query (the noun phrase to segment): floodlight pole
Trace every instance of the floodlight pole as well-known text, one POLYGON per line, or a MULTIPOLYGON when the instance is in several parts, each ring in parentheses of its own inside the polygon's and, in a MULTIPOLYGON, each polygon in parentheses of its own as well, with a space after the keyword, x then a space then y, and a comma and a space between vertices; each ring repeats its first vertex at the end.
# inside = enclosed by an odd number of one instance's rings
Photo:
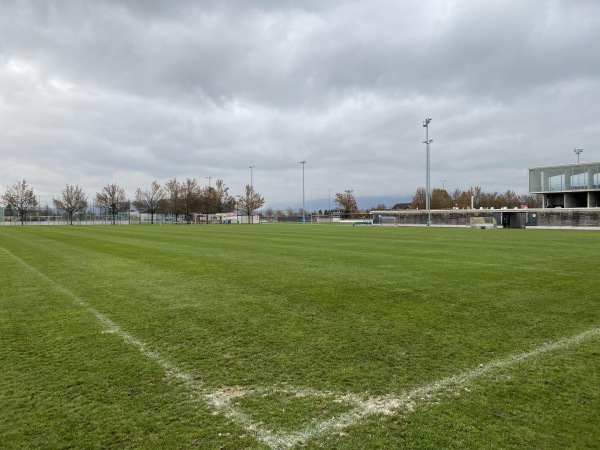
POLYGON ((301 161, 302 167, 302 171, 303 199, 303 223, 306 223, 305 201, 305 167, 306 161, 301 161))
POLYGON ((328 188, 328 211, 329 221, 331 224, 331 210, 330 206, 331 202, 331 190, 332 189, 328 188))
POLYGON ((427 227, 431 226, 431 219, 430 196, 430 143, 434 141, 430 140, 428 136, 428 126, 432 119, 430 118, 426 118, 422 126, 426 128, 426 140, 422 142, 426 144, 426 208, 428 212, 427 221, 427 227))
MULTIPOLYGON (((208 180, 208 189, 207 194, 208 192, 209 205, 209 209, 210 207, 211 189, 211 187, 210 182, 212 177, 210 176, 206 177, 208 180)), ((208 224, 208 215, 206 215, 207 222, 208 224)), ((210 208, 208 211, 210 212, 210 208)))
POLYGON ((249 166, 251 173, 251 184, 250 184, 252 191, 253 189, 253 168, 256 166, 249 166))
POLYGON ((575 149, 574 148, 574 152, 577 156, 577 161, 579 164, 580 160, 580 155, 583 151, 583 149, 579 148, 575 149))

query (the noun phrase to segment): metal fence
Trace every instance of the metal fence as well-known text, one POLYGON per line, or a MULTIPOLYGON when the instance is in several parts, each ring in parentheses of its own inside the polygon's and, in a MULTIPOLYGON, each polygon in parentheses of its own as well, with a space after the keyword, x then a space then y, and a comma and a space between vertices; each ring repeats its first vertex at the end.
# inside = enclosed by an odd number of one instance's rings
MULTIPOLYGON (((0 225, 9 226, 33 225, 36 226, 71 225, 67 216, 63 215, 52 215, 48 216, 36 215, 26 215, 22 223, 20 216, 12 215, 4 215, 3 219, 0 221, 0 225)), ((129 225, 131 222, 129 214, 120 214, 115 218, 109 215, 78 215, 73 218, 72 225, 108 225, 112 224, 125 225, 129 225)))

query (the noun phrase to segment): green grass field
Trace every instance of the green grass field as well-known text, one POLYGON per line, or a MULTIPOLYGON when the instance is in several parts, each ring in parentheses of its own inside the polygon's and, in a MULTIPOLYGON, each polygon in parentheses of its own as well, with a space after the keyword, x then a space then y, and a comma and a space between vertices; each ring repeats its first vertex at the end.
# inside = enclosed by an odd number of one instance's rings
POLYGON ((576 231, 456 229, 269 224, 257 226, 46 226, 0 227, 0 448, 342 448, 347 449, 432 448, 599 448, 600 438, 600 233, 576 231))

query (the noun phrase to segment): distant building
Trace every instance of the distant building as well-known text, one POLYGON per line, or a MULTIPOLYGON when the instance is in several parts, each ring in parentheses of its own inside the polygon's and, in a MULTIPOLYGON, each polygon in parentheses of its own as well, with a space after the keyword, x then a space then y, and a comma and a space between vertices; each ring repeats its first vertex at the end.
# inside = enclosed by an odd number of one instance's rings
POLYGON ((338 222, 344 218, 346 214, 344 209, 340 208, 335 208, 330 211, 331 216, 333 222, 338 222))
POLYGON ((411 207, 412 203, 397 203, 390 209, 395 210, 406 210, 411 209, 411 207))
POLYGON ((543 198, 543 208, 591 208, 600 206, 600 162, 580 163, 538 167, 529 169, 529 192, 533 194, 541 194, 543 198))

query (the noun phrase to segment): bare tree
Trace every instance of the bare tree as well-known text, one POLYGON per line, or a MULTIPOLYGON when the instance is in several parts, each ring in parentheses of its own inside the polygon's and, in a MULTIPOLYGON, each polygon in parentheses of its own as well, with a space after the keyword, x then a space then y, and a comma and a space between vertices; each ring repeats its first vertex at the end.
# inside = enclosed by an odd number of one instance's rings
POLYGON ((179 215, 183 214, 182 186, 175 178, 168 182, 165 186, 166 196, 162 203, 165 203, 164 209, 168 212, 174 216, 176 223, 178 221, 179 215))
POLYGON ((353 213, 358 211, 358 207, 352 190, 345 190, 344 193, 336 193, 334 203, 344 210, 349 213, 353 213))
POLYGON ((426 207, 427 190, 423 187, 418 187, 415 193, 415 194, 412 199, 411 204, 411 208, 416 209, 425 209, 426 207))
POLYGON ((386 205, 384 203, 380 203, 375 206, 370 208, 370 210, 386 210, 388 209, 386 205))
POLYGON ((151 184, 150 189, 146 190, 141 190, 139 187, 136 191, 136 198, 133 204, 140 213, 145 213, 150 214, 151 220, 151 224, 153 224, 154 215, 158 212, 162 206, 162 202, 166 195, 165 191, 157 181, 153 181, 151 184))
POLYGON ((129 211, 130 203, 125 194, 124 189, 114 182, 105 186, 101 192, 96 194, 96 203, 99 208, 112 216, 112 224, 114 225, 119 212, 125 212, 129 211))
POLYGON ((215 201, 215 205, 214 212, 223 213, 227 212, 231 212, 235 209, 236 201, 234 197, 230 196, 228 192, 229 188, 225 186, 225 185, 222 179, 218 179, 215 184, 214 193, 215 201))
POLYGON ((211 187, 207 186, 199 189, 199 199, 198 212, 205 214, 209 214, 215 212, 216 208, 216 198, 215 189, 211 187))
POLYGON ((26 214, 34 210, 37 206, 38 202, 34 194, 33 189, 29 187, 24 179, 23 180, 6 189, 1 198, 5 202, 7 206, 19 213, 22 226, 24 223, 26 214))
POLYGON ((238 196, 237 201, 238 207, 248 216, 249 222, 252 221, 253 223, 253 212, 263 206, 265 202, 264 198, 258 193, 254 191, 253 187, 249 185, 245 185, 245 194, 238 196))
POLYGON ((489 208, 497 208, 501 205, 500 204, 498 197, 498 193, 499 192, 496 191, 492 192, 482 192, 480 198, 480 207, 489 208))
POLYGON ((468 192, 469 194, 469 198, 472 199, 472 203, 474 208, 477 209, 484 206, 482 201, 485 194, 483 192, 481 187, 477 186, 475 187, 471 187, 468 192))
POLYGON ((457 188, 452 192, 452 198, 453 206, 455 207, 462 208, 462 206, 458 206, 461 204, 463 191, 461 189, 457 188))
POLYGON ((519 206, 520 204, 519 197, 513 190, 509 189, 500 197, 502 197, 504 205, 502 205, 508 208, 514 208, 519 206))
POLYGON ((470 209, 471 207, 471 198, 472 200, 471 193, 468 191, 464 191, 461 195, 459 203, 457 206, 462 208, 465 209, 470 209))
POLYGON ((77 185, 73 186, 67 184, 65 188, 62 192, 62 199, 53 199, 54 207, 58 210, 65 211, 68 215, 69 223, 73 225, 73 215, 77 212, 83 211, 87 208, 88 204, 84 191, 77 185))
POLYGON ((181 210, 187 223, 191 223, 193 216, 193 214, 199 212, 201 208, 201 189, 195 179, 188 178, 180 187, 181 201, 181 210))
POLYGON ((222 179, 218 179, 215 183, 214 187, 209 186, 201 189, 200 194, 200 212, 207 214, 230 212, 234 210, 236 202, 234 197, 230 196, 228 192, 229 190, 222 179))
POLYGON ((529 194, 523 194, 518 197, 519 199, 520 204, 525 205, 530 208, 541 208, 543 203, 543 196, 540 194, 531 195, 529 194))
POLYGON ((471 198, 473 198, 473 205, 476 210, 481 207, 488 208, 503 208, 501 207, 514 208, 522 204, 532 207, 541 207, 541 196, 523 195, 517 195, 513 190, 509 189, 501 195, 496 192, 484 192, 481 187, 472 187, 468 190, 463 192, 460 188, 453 191, 452 198, 454 205, 460 209, 470 208, 471 202, 471 198))

